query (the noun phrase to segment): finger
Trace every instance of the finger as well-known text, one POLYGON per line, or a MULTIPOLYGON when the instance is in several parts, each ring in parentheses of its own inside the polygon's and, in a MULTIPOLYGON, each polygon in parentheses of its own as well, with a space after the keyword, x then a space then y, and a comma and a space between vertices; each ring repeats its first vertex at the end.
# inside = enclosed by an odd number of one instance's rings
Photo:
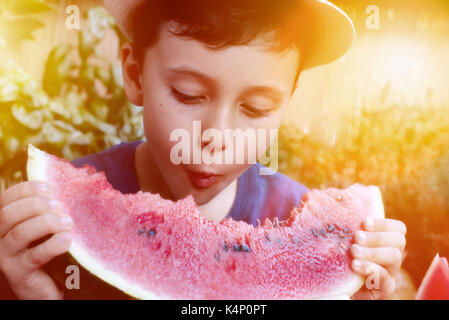
POLYGON ((69 231, 73 226, 73 219, 68 215, 45 214, 43 215, 37 216, 18 225, 9 231, 4 238, 2 242, 2 249, 7 257, 18 254, 21 250, 25 249, 30 243, 50 234, 65 231, 69 231))
POLYGON ((390 273, 394 275, 399 271, 402 261, 402 255, 401 251, 397 248, 391 247, 387 247, 373 248, 365 247, 355 244, 351 246, 350 251, 353 257, 358 260, 363 260, 372 262, 387 268, 390 273))
POLYGON ((69 233, 65 232, 54 235, 49 239, 43 243, 33 248, 26 250, 21 254, 4 260, 3 266, 3 270, 13 288, 16 295, 23 299, 61 299, 63 294, 56 286, 53 280, 40 267, 59 255, 68 251, 71 244, 71 237, 69 233))
POLYGON ((356 243, 362 246, 371 247, 394 247, 398 248, 402 251, 404 251, 406 243, 406 239, 404 233, 394 232, 371 232, 357 231, 354 238, 356 243))
POLYGON ((31 272, 39 268, 57 256, 62 254, 68 251, 71 245, 71 234, 68 232, 62 232, 54 235, 46 241, 38 246, 25 250, 22 254, 17 257, 18 263, 22 268, 21 273, 26 274, 31 272))
POLYGON ((57 201, 51 200, 45 197, 39 196, 31 197, 20 199, 9 204, 0 209, 0 239, 11 229, 18 224, 38 215, 46 213, 55 213, 60 211, 61 206, 57 201))
POLYGON ((394 278, 390 275, 386 269, 381 266, 374 263, 368 261, 358 260, 352 260, 351 266, 354 271, 362 276, 366 277, 365 283, 363 288, 357 294, 357 299, 378 299, 385 298, 393 294, 396 288, 396 282, 394 278))
POLYGON ((33 181, 27 181, 14 185, 0 193, 0 208, 1 208, 11 203, 24 198, 36 196, 44 196, 44 197, 49 195, 49 190, 48 186, 45 182, 33 181))
POLYGON ((54 235, 43 243, 33 248, 28 249, 18 255, 4 259, 2 269, 9 281, 17 285, 23 282, 27 282, 30 286, 30 277, 42 266, 57 256, 66 252, 70 248, 71 242, 71 235, 67 232, 63 232, 54 235))
POLYGON ((41 269, 36 270, 27 274, 21 279, 17 281, 15 280, 10 280, 13 278, 8 277, 9 281, 14 292, 20 299, 25 300, 29 299, 36 300, 59 300, 63 298, 63 292, 57 287, 55 283, 49 275, 41 269))
POLYGON ((367 231, 382 232, 398 232, 404 234, 406 234, 406 228, 405 224, 401 221, 392 219, 368 219, 363 222, 364 229, 367 231))
POLYGON ((21 297, 22 300, 63 300, 63 291, 58 288, 52 278, 46 273, 42 270, 38 269, 28 276, 26 280, 21 283, 15 290, 16 294, 21 297))

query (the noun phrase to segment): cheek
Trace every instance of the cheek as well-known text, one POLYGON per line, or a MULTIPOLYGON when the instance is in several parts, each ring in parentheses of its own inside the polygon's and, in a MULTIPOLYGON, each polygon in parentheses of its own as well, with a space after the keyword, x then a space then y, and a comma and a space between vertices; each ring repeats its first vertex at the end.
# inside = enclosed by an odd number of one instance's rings
POLYGON ((192 125, 192 121, 187 114, 180 116, 179 112, 176 112, 176 108, 173 106, 155 101, 152 105, 149 101, 144 107, 143 118, 144 123, 145 135, 153 155, 161 169, 176 166, 171 157, 172 150, 178 150, 180 143, 180 128, 183 137, 188 140, 189 147, 191 150, 192 125))
POLYGON ((156 157, 166 159, 163 161, 169 161, 169 156, 170 150, 172 146, 175 142, 170 141, 171 133, 176 129, 180 127, 180 124, 176 123, 177 118, 172 117, 172 118, 166 116, 164 112, 160 112, 159 108, 153 108, 149 106, 145 106, 143 116, 145 135, 147 140, 153 151, 153 153, 156 157))
POLYGON ((155 150, 154 151, 164 154, 166 153, 170 146, 170 136, 172 131, 177 128, 182 128, 184 124, 181 122, 186 120, 178 115, 174 107, 173 102, 162 82, 154 75, 149 72, 145 73, 144 86, 144 102, 143 119, 145 134, 147 140, 155 150))
POLYGON ((258 139, 257 156, 259 158, 264 155, 267 150, 271 147, 276 147, 277 143, 278 135, 278 131, 282 118, 282 116, 278 113, 269 118, 263 123, 263 127, 259 128, 262 130, 257 134, 258 139))
POLYGON ((177 124, 172 123, 174 119, 165 114, 164 109, 164 101, 153 96, 151 99, 145 99, 143 114, 143 122, 146 139, 153 150, 153 154, 158 156, 165 155, 169 147, 170 139, 170 134, 173 126, 177 124))

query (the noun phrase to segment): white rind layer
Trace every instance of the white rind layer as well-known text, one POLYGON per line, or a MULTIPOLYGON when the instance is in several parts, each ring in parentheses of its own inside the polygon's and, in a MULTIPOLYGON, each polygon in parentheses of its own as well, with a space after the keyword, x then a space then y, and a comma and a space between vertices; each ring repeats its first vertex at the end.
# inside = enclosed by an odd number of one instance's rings
MULTIPOLYGON (((148 300, 169 299, 171 297, 161 297, 140 287, 140 286, 130 283, 119 274, 106 269, 97 259, 92 258, 89 254, 87 249, 81 244, 73 240, 69 252, 77 262, 87 270, 99 278, 129 295, 136 298, 148 300)), ((35 181, 48 182, 47 171, 47 154, 30 144, 28 148, 27 177, 29 181, 35 181)))
POLYGON ((83 267, 102 280, 119 289, 129 295, 138 299, 148 300, 171 299, 168 297, 164 298, 160 297, 153 293, 146 290, 135 284, 129 282, 122 278, 120 274, 111 271, 106 269, 99 261, 91 257, 86 249, 81 245, 75 242, 73 242, 69 251, 69 252, 83 267))
MULTIPOLYGON (((93 274, 109 284, 119 289, 129 295, 136 298, 148 300, 171 299, 170 297, 161 297, 152 292, 148 291, 137 285, 131 283, 125 279, 119 274, 106 269, 97 259, 92 258, 89 254, 87 249, 81 244, 73 241, 69 252, 82 266, 93 274)), ((30 144, 28 147, 27 176, 29 181, 37 181, 48 182, 47 174, 47 154, 30 144)), ((343 285, 334 289, 325 297, 318 298, 321 299, 348 299, 364 285, 364 278, 354 274, 351 280, 345 281, 343 285)), ((384 218, 384 208, 381 193, 378 187, 374 186, 369 186, 370 190, 373 194, 369 199, 375 199, 369 207, 372 211, 366 215, 372 218, 384 218)))
POLYGON ((46 157, 43 152, 38 149, 30 144, 28 147, 27 175, 28 181, 36 181, 47 182, 48 180, 46 175, 47 169, 47 162, 45 158, 46 157))

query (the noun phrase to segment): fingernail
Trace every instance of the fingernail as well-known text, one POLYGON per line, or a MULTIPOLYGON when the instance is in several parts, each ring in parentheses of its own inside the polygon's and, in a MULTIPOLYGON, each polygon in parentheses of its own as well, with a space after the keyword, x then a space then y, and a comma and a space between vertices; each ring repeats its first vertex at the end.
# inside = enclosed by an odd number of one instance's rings
POLYGON ((360 270, 361 266, 362 266, 361 262, 357 260, 353 260, 352 265, 354 269, 356 269, 360 270))
POLYGON ((61 205, 58 201, 54 200, 50 200, 50 206, 52 209, 59 210, 61 209, 61 205))
POLYGON ((359 233, 358 231, 356 235, 357 239, 357 242, 363 243, 364 244, 366 242, 367 238, 367 236, 365 232, 361 231, 359 231, 359 233))
POLYGON ((371 219, 367 219, 365 222, 365 227, 368 229, 372 229, 374 226, 374 221, 371 219))
POLYGON ((353 245, 352 248, 352 252, 356 255, 361 255, 363 252, 363 248, 361 246, 357 245, 353 245))
POLYGON ((65 232, 60 234, 57 237, 57 241, 62 244, 65 244, 71 242, 71 237, 70 233, 65 232))
POLYGON ((69 230, 73 227, 73 222, 72 218, 68 215, 62 215, 60 218, 61 223, 64 228, 64 229, 69 230))
POLYGON ((40 184, 38 187, 39 191, 45 194, 49 192, 49 188, 47 184, 40 184))

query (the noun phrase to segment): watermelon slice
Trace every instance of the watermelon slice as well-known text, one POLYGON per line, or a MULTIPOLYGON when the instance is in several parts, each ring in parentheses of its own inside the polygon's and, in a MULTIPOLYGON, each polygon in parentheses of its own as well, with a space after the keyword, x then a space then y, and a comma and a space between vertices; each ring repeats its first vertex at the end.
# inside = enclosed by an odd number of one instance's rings
POLYGON ((68 161, 46 153, 29 145, 27 171, 29 180, 46 181, 49 185, 52 198, 57 199, 62 203, 63 211, 71 215, 74 221, 73 240, 69 253, 85 268, 99 278, 133 297, 147 299, 289 299, 348 298, 364 284, 364 279, 351 271, 348 251, 352 241, 354 232, 360 228, 363 218, 384 218, 383 203, 379 189, 374 186, 364 186, 357 184, 343 190, 332 188, 323 191, 313 190, 305 195, 299 207, 292 210, 288 220, 282 222, 266 220, 257 228, 245 222, 226 219, 220 223, 203 218, 191 195, 175 202, 161 198, 159 194, 141 192, 125 195, 112 188, 104 174, 87 165, 82 168, 76 168, 68 161))
POLYGON ((416 297, 416 300, 449 300, 449 268, 447 259, 443 257, 439 257, 439 254, 437 253, 425 275, 418 290, 416 297))

